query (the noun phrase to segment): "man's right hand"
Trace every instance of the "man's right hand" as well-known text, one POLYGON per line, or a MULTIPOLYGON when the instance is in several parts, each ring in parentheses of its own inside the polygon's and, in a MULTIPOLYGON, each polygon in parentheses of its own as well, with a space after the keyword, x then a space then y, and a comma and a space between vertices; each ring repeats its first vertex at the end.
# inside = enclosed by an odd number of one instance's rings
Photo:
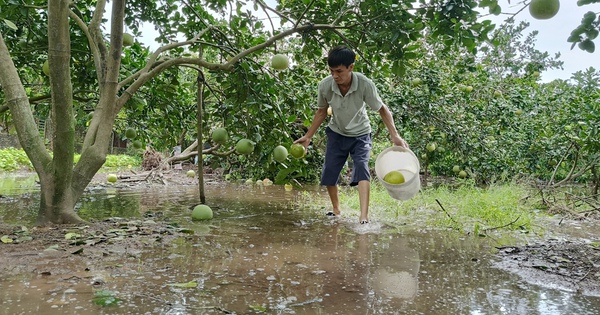
POLYGON ((311 138, 310 138, 305 135, 305 136, 302 137, 294 141, 293 143, 298 143, 304 146, 305 150, 308 151, 308 145, 310 144, 311 138))

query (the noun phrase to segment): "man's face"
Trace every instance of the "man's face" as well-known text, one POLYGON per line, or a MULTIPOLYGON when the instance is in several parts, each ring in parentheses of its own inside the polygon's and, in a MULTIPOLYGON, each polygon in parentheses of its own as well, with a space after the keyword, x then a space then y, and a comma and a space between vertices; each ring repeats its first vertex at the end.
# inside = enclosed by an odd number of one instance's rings
POLYGON ((334 67, 330 67, 330 72, 336 83, 336 84, 341 85, 348 85, 351 83, 352 73, 351 75, 353 68, 354 64, 352 64, 348 67, 344 66, 345 65, 341 65, 334 67))

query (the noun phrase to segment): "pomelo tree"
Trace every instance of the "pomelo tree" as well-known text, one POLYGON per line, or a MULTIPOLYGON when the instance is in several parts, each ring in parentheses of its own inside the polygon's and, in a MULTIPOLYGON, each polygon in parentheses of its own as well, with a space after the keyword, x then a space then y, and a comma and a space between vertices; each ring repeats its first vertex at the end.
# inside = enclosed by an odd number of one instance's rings
MULTIPOLYGON (((431 1, 427 5, 411 0, 392 2, 368 1, 353 3, 345 1, 283 1, 272 7, 261 1, 253 2, 254 8, 246 8, 243 1, 176 1, 122 0, 106 1, 31 0, 22 2, 4 1, 0 7, 0 65, 1 107, 9 110, 20 142, 31 161, 40 179, 41 193, 38 223, 72 223, 82 221, 73 209, 87 185, 106 160, 114 125, 119 115, 136 94, 158 76, 176 67, 190 66, 224 78, 251 72, 250 67, 260 68, 268 59, 267 50, 278 51, 287 44, 299 45, 298 57, 322 61, 323 52, 335 44, 345 43, 353 47, 372 65, 399 74, 403 73, 406 60, 417 57, 415 41, 426 33, 443 41, 447 50, 458 45, 473 51, 477 41, 487 39, 487 33, 494 27, 488 22, 478 22, 475 1, 431 1), (123 34, 140 35, 141 22, 149 22, 158 29, 161 47, 147 55, 135 53, 145 49, 135 43, 124 52, 123 34), (40 134, 34 100, 46 91, 51 128, 50 155, 40 134), (94 111, 81 144, 81 158, 74 165, 75 141, 75 128, 78 112, 85 106, 94 111), (136 64, 122 63, 129 52, 136 64), (48 77, 40 68, 48 60, 48 77), (257 17, 256 12, 263 12, 267 20, 257 17)), ((231 93, 243 97, 255 84, 247 79, 231 93)), ((260 107, 256 105, 247 107, 254 112, 260 107)))
MULTIPOLYGON (((552 56, 546 52, 535 49, 536 32, 528 32, 526 23, 514 24, 506 23, 489 36, 495 39, 495 45, 485 43, 478 45, 479 55, 475 56, 453 50, 445 54, 428 55, 411 63, 404 78, 397 79, 384 96, 399 121, 399 128, 417 155, 422 158, 421 164, 436 175, 457 176, 463 168, 472 180, 482 183, 526 177, 547 181, 552 185, 573 181, 592 182, 597 187, 600 150, 597 101, 600 91, 600 72, 592 67, 574 74, 570 80, 557 80, 547 83, 540 82, 538 73, 562 66, 559 55, 552 56), (414 77, 423 79, 418 87, 411 86, 414 77), (460 86, 474 86, 473 91, 468 92, 460 86), (435 150, 428 150, 427 145, 437 143, 435 150)), ((424 50, 434 51, 441 44, 433 40, 424 42, 424 50)))
MULTIPOLYGON (((553 19, 561 9, 560 0, 542 0, 520 1, 502 0, 481 0, 478 4, 482 7, 488 7, 488 14, 497 15, 502 14, 512 16, 519 14, 528 14, 532 19, 549 20, 553 19), (510 9, 505 8, 510 7, 510 9)), ((600 4, 600 0, 577 0, 577 6, 582 7, 589 7, 590 11, 586 12, 581 19, 578 26, 575 19, 574 22, 574 28, 569 37, 565 39, 567 42, 572 43, 571 50, 576 46, 580 49, 592 53, 595 51, 595 42, 597 41, 600 30, 600 17, 598 14, 598 8, 597 4, 600 4)))

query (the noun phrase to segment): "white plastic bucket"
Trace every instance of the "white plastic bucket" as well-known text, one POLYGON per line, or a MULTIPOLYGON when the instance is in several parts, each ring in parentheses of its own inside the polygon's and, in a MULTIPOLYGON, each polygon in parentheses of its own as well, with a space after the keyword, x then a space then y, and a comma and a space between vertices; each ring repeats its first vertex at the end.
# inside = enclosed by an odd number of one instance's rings
POLYGON ((380 181, 387 190, 389 195, 393 198, 399 200, 406 200, 410 199, 416 195, 420 189, 420 178, 419 174, 420 168, 420 164, 417 157, 410 149, 398 146, 393 146, 382 151, 377 157, 375 163, 375 173, 380 181), (382 179, 391 171, 399 171, 404 175, 405 181, 403 184, 389 184, 382 179))

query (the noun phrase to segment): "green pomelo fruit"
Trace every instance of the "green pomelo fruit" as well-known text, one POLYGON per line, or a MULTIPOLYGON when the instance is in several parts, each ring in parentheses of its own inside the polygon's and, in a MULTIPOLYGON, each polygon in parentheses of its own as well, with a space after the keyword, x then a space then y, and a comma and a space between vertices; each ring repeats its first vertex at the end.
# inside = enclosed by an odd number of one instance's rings
POLYGON ((125 136, 129 139, 133 139, 137 137, 137 132, 132 128, 128 128, 125 133, 125 136))
POLYGON ((459 175, 460 178, 466 178, 467 176, 467 172, 463 170, 461 170, 458 175, 459 175))
POLYGON ((46 60, 43 65, 42 69, 44 74, 47 76, 49 76, 49 64, 48 60, 46 60))
POLYGON ((426 147, 427 151, 431 152, 435 151, 437 147, 436 143, 430 142, 432 143, 428 143, 426 147))
POLYGON ((124 33, 123 36, 123 46, 129 46, 133 45, 134 41, 134 39, 133 35, 126 33, 124 33))
POLYGON ((289 65, 289 61, 288 57, 282 54, 277 54, 272 57, 271 61, 271 65, 274 69, 278 70, 282 70, 286 69, 289 65))
POLYGON ((135 149, 141 149, 143 146, 142 142, 139 140, 134 140, 132 144, 135 149))
POLYGON ((195 177, 196 173, 194 170, 188 170, 186 173, 187 177, 191 177, 191 178, 195 177))
POLYGON ((280 145, 279 144, 273 151, 273 158, 274 160, 279 162, 283 162, 287 159, 288 153, 287 149, 284 146, 280 145))
POLYGON ((455 165, 452 170, 453 170, 454 173, 459 173, 461 170, 460 166, 456 165, 455 165))
POLYGON ((297 159, 304 157, 306 152, 305 151, 305 147, 298 143, 294 143, 296 144, 292 144, 290 148, 290 154, 295 158, 299 158, 297 159))
POLYGON ((405 181, 404 175, 399 171, 390 171, 384 176, 383 180, 388 183, 391 184, 397 185, 399 184, 403 184, 405 181))
POLYGON ((224 128, 217 128, 213 130, 212 135, 212 141, 218 144, 224 144, 228 139, 228 133, 226 129, 224 128))
POLYGON ((192 212, 192 219, 196 221, 207 220, 209 220, 213 218, 213 212, 211 208, 209 206, 200 204, 202 205, 199 205, 195 206, 192 212))
POLYGON ((414 86, 420 85, 422 82, 423 81, 419 78, 415 78, 411 80, 411 84, 414 86))
POLYGON ((532 0, 529 6, 529 12, 533 18, 542 20, 549 19, 553 17, 558 13, 560 6, 559 0, 532 0))
POLYGON ((237 153, 240 154, 249 154, 253 152, 254 150, 254 144, 251 140, 247 139, 240 139, 236 144, 235 148, 237 153))
POLYGON ((108 174, 107 179, 108 182, 113 183, 117 182, 118 178, 117 175, 113 174, 108 174))

